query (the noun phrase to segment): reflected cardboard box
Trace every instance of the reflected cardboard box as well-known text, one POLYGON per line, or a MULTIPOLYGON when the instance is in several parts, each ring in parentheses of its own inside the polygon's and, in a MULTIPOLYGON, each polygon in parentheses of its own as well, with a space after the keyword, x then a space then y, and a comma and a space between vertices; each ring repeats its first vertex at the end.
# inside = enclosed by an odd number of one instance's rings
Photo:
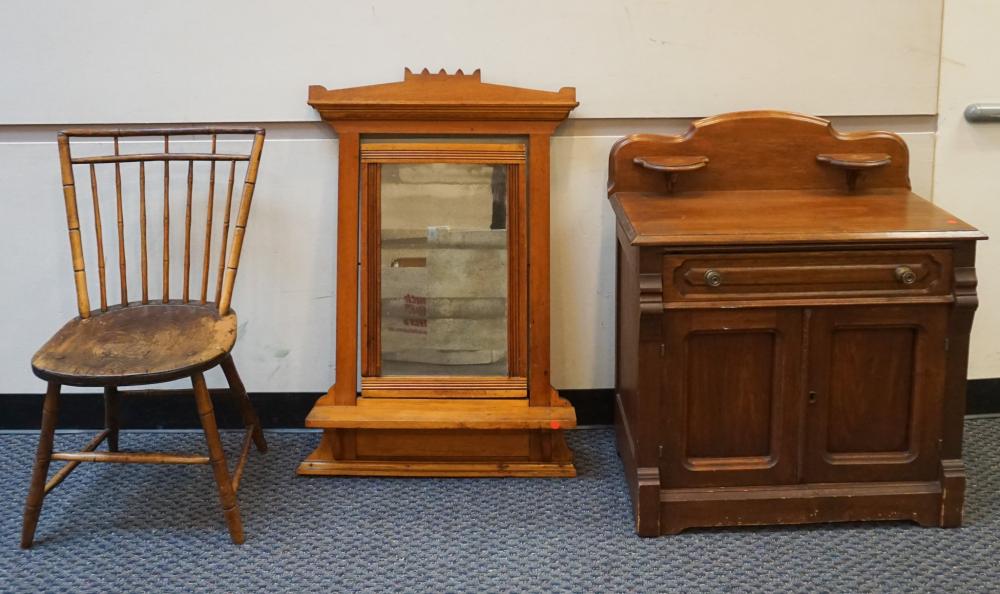
POLYGON ((483 230, 453 229, 438 226, 422 230, 383 230, 383 239, 386 245, 382 251, 382 314, 381 333, 383 359, 449 365, 470 365, 494 363, 506 357, 506 333, 507 259, 505 230, 483 230))

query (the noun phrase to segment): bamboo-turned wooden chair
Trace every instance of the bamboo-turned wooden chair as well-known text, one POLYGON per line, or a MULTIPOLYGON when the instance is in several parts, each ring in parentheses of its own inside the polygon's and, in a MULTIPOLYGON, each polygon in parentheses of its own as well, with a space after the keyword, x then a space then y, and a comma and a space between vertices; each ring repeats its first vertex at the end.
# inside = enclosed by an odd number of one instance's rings
MULTIPOLYGON (((237 320, 230 306, 265 134, 259 128, 186 128, 180 129, 66 130, 57 137, 79 316, 62 327, 35 355, 31 364, 36 375, 49 383, 44 399, 40 441, 24 514, 21 547, 31 547, 44 496, 63 481, 81 462, 211 464, 232 541, 241 544, 244 538, 236 495, 252 441, 262 453, 267 448, 260 424, 230 355, 236 339, 237 320), (118 387, 165 382, 190 376, 209 456, 119 451, 118 387), (104 387, 106 427, 79 452, 52 452, 61 385, 104 387), (220 364, 247 427, 238 463, 230 476, 203 372, 220 364), (84 258, 85 250, 74 170, 87 171, 92 209, 100 307, 92 310, 84 258), (179 299, 172 299, 171 262, 171 170, 186 170, 186 177, 174 175, 184 202, 182 285, 179 299), (113 201, 116 220, 119 304, 110 306, 101 210, 102 195, 113 201), (163 179, 162 198, 162 238, 147 238, 147 193, 147 176, 163 179), (151 297, 149 251, 162 247, 160 297, 151 297), (129 252, 138 251, 141 298, 129 300, 129 252), (162 152, 124 153, 118 140, 124 136, 141 146, 144 138, 162 152), (210 152, 171 151, 170 139, 181 136, 187 146, 210 145, 210 152), (200 267, 200 292, 195 292, 192 279, 192 239, 202 247, 201 261, 194 260, 195 275, 200 267), (244 172, 242 191, 230 234, 234 187, 240 170, 244 172), (71 149, 76 150, 110 147, 114 154, 75 157, 71 149), (138 220, 138 245, 126 232, 126 211, 138 220), (192 235, 192 222, 197 200, 196 219, 204 215, 204 235, 192 235), (249 147, 249 152, 228 153, 218 151, 220 141, 227 146, 249 147), (67 463, 47 481, 49 465, 54 460, 67 463), (207 172, 208 183, 195 192, 196 170, 200 181, 207 172), (138 186, 122 182, 135 173, 138 186), (208 300, 210 284, 214 284, 214 300, 208 300), (107 439, 107 451, 96 450, 107 439), (216 168, 220 173, 217 193, 216 168)), ((111 204, 103 211, 110 218, 111 204)), ((135 260, 131 277, 135 285, 135 260)))

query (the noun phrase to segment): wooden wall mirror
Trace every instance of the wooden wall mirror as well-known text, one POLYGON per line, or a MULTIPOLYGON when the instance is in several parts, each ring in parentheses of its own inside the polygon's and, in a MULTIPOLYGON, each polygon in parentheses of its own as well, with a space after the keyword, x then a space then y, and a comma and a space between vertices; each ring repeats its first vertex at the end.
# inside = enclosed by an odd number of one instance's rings
POLYGON ((481 83, 480 73, 407 72, 402 82, 339 90, 310 87, 310 102, 339 134, 339 170, 336 381, 308 415, 307 426, 325 429, 320 447, 298 468, 301 474, 439 476, 572 476, 576 473, 562 431, 575 425, 575 412, 549 385, 549 137, 577 104, 573 88, 550 92, 481 83))

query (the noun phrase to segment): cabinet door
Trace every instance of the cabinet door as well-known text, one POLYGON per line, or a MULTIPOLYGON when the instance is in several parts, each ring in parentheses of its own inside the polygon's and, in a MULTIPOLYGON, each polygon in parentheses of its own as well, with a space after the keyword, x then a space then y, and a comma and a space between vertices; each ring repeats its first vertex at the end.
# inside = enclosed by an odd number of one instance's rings
POLYGON ((661 485, 675 487, 766 485, 796 481, 800 408, 802 343, 802 311, 797 309, 743 309, 739 310, 705 310, 668 312, 664 317, 663 390, 661 397, 661 485))
POLYGON ((932 480, 937 478, 939 458, 938 446, 944 390, 945 343, 948 312, 948 305, 883 306, 813 309, 809 329, 809 368, 807 384, 807 425, 804 478, 807 482, 932 480))

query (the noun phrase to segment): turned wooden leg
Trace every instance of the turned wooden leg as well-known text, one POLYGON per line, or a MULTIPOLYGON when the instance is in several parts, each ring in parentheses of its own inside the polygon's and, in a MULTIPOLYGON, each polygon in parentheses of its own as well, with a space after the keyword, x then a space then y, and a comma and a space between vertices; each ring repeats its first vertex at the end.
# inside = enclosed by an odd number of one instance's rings
POLYGON ((198 373, 192 376, 192 380, 197 407, 208 447, 210 461, 218 488, 220 499, 232 541, 237 544, 244 543, 244 537, 237 500, 232 485, 215 417, 211 398, 202 374, 198 373))
POLYGON ((49 382, 44 400, 39 443, 30 485, 25 507, 21 540, 21 548, 31 548, 45 492, 45 485, 51 460, 56 424, 58 416, 58 403, 61 386, 55 382, 49 382))
POLYGON ((105 408, 105 426, 109 431, 107 439, 108 446, 108 450, 112 452, 119 452, 119 395, 116 387, 110 386, 105 388, 104 392, 105 408))
POLYGON ((225 359, 221 362, 221 366, 231 390, 239 405, 245 426, 254 425, 252 436, 258 451, 267 452, 267 446, 259 419, 240 378, 231 355, 227 355, 225 359))

